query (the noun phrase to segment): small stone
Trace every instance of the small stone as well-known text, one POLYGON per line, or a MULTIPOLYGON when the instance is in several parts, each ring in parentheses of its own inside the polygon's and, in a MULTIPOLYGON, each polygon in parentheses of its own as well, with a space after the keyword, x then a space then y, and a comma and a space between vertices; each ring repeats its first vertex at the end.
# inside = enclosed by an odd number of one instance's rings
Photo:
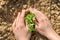
POLYGON ((2 22, 2 24, 8 24, 6 22, 2 22))
POLYGON ((26 7, 27 9, 27 5, 23 5, 24 10, 26 7))
POLYGON ((56 13, 58 16, 60 12, 56 11, 56 13))
POLYGON ((60 23, 60 21, 57 20, 54 22, 59 23, 60 23))
POLYGON ((1 40, 3 37, 0 37, 1 40))
POLYGON ((58 15, 57 20, 60 20, 60 16, 59 17, 58 15))
POLYGON ((54 19, 56 17, 52 16, 51 15, 51 19, 54 19))
POLYGON ((60 25, 60 23, 56 23, 57 26, 60 25))
POLYGON ((56 24, 54 23, 54 19, 51 19, 51 20, 52 25, 56 24))
POLYGON ((3 5, 7 2, 6 1, 1 0, 0 5, 3 5))
POLYGON ((52 9, 51 14, 55 14, 55 11, 53 10, 52 9))

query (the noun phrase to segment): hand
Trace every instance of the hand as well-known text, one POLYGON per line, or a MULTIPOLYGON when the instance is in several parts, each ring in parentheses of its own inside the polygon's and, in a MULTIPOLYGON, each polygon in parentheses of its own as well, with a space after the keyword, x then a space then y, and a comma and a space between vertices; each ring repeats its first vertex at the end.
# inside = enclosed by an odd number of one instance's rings
POLYGON ((51 40, 59 40, 59 36, 57 34, 53 29, 51 24, 47 17, 41 12, 34 8, 29 8, 30 12, 34 13, 36 15, 36 19, 34 20, 36 24, 35 25, 36 30, 41 34, 47 37, 51 40))
POLYGON ((28 32, 27 27, 27 23, 26 26, 24 22, 25 10, 21 10, 23 11, 20 13, 18 13, 18 15, 14 22, 13 23, 12 28, 13 26, 13 32, 17 40, 29 40, 30 39, 31 33, 28 32))
POLYGON ((52 30, 52 26, 49 21, 47 17, 41 12, 36 9, 32 8, 29 9, 29 10, 36 15, 36 19, 35 20, 36 24, 35 27, 37 31, 43 35, 44 35, 51 30, 52 30))

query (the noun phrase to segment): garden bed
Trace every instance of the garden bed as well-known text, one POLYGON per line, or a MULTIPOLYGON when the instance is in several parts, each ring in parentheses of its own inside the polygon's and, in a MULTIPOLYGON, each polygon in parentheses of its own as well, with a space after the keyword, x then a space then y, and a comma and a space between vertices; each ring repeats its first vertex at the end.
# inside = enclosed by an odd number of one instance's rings
MULTIPOLYGON (((0 40, 15 40, 15 38, 13 34, 11 26, 13 22, 17 15, 17 12, 21 11, 22 9, 26 9, 30 7, 33 7, 37 9, 42 12, 47 16, 51 23, 53 28, 57 33, 58 34, 60 35, 60 1, 58 0, 0 0, 0 40)), ((40 40, 38 39, 43 40, 49 40, 47 38, 36 32, 35 31, 32 35, 31 40, 40 40)))

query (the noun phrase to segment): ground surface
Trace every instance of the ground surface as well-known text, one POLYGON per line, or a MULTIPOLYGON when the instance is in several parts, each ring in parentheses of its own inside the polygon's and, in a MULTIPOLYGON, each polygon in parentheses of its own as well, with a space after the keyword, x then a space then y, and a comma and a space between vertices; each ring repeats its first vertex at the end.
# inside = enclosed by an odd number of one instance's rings
MULTIPOLYGON (((0 0, 0 40, 15 40, 14 35, 13 35, 11 26, 13 22, 17 15, 17 12, 21 11, 23 8, 26 9, 30 7, 33 7, 44 13, 49 19, 54 29, 57 33, 58 34, 60 35, 60 0, 0 0)), ((34 32, 32 36, 31 40, 40 40, 38 39, 43 40, 49 40, 47 38, 43 36, 36 32, 34 32)))

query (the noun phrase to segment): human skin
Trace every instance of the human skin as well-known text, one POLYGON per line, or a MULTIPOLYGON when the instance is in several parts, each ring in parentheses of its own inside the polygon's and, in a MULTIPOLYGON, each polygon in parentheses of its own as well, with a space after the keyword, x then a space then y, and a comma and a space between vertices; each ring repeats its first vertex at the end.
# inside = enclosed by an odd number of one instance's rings
MULTIPOLYGON (((34 8, 29 8, 28 10, 36 15, 36 19, 35 17, 33 21, 35 21, 35 27, 36 31, 37 31, 41 34, 45 36, 50 40, 60 40, 60 38, 58 34, 54 31, 50 22, 46 16, 41 12, 34 8)), ((24 20, 24 18, 26 10, 22 10, 22 12, 19 12, 17 17, 13 23, 12 28, 13 26, 13 32, 15 36, 16 40, 30 40, 31 34, 32 33, 28 32, 27 23, 25 25, 24 20), (20 13, 21 13, 21 14, 20 15, 20 13)))
POLYGON ((13 32, 15 36, 16 40, 29 40, 31 35, 30 31, 29 33, 27 28, 27 24, 26 22, 26 26, 24 22, 25 10, 22 10, 21 14, 20 11, 17 16, 17 17, 13 23, 12 28, 13 28, 13 32))
POLYGON ((41 34, 45 36, 50 40, 60 40, 60 38, 58 34, 54 31, 50 22, 48 18, 41 12, 34 8, 29 8, 29 12, 30 11, 36 15, 35 22, 36 23, 35 26, 36 30, 41 34))

